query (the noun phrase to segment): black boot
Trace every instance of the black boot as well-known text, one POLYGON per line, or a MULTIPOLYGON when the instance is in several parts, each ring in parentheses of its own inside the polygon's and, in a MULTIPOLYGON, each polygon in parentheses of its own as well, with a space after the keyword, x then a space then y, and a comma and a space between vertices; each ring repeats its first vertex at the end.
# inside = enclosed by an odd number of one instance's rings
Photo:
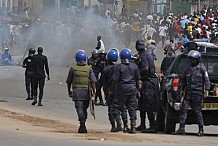
POLYGON ((130 131, 130 130, 127 125, 124 125, 123 132, 124 133, 129 133, 130 131))
POLYGON ((142 130, 140 131, 143 133, 157 133, 156 129, 153 127, 149 127, 148 129, 142 130))
POLYGON ((27 100, 32 100, 31 96, 30 95, 29 93, 28 96, 26 99, 27 100))
POLYGON ((144 125, 145 126, 141 125, 138 125, 140 126, 136 127, 136 131, 142 131, 146 130, 146 126, 144 125))
POLYGON ((95 104, 95 105, 99 106, 100 105, 104 105, 103 101, 101 101, 95 104))
POLYGON ((136 134, 136 130, 135 126, 131 126, 131 129, 129 131, 130 134, 136 134))
POLYGON ((117 131, 123 131, 122 124, 120 116, 116 118, 117 127, 117 131))
POLYGON ((197 136, 204 136, 204 133, 203 126, 199 126, 199 133, 198 131, 197 136))
POLYGON ((110 132, 118 132, 118 131, 115 125, 115 122, 111 122, 111 128, 110 132))
POLYGON ((85 123, 81 123, 79 129, 78 128, 78 133, 87 133, 87 131, 85 123))
POLYGON ((41 102, 42 102, 42 98, 39 98, 39 101, 38 106, 43 106, 41 102))
POLYGON ((150 127, 148 129, 142 130, 140 131, 143 133, 157 133, 157 131, 155 127, 155 123, 153 122, 151 122, 150 127))
POLYGON ((175 132, 172 134, 177 135, 185 135, 185 130, 184 129, 180 129, 180 128, 175 132))
POLYGON ((37 102, 37 98, 38 97, 34 96, 34 102, 33 100, 32 105, 35 105, 37 102))
POLYGON ((141 122, 140 126, 136 127, 136 131, 139 131, 146 130, 145 121, 144 117, 143 120, 141 117, 141 122))
POLYGON ((185 135, 185 125, 181 124, 180 123, 179 129, 175 132, 174 132, 171 134, 178 135, 185 135))

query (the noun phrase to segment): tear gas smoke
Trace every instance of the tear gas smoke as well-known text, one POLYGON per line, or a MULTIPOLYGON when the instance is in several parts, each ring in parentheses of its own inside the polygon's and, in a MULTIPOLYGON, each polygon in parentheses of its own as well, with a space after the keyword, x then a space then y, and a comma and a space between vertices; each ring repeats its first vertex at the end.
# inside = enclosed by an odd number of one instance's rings
MULTIPOLYGON (((95 14, 93 9, 83 12, 79 12, 76 16, 73 11, 68 9, 68 11, 65 11, 64 16, 54 23, 54 21, 46 20, 42 23, 36 24, 31 28, 31 36, 30 38, 33 44, 44 47, 44 54, 48 56, 50 66, 51 65, 71 65, 74 61, 74 55, 76 51, 81 49, 85 50, 88 56, 90 56, 92 51, 93 51, 97 44, 97 39, 96 39, 98 35, 102 36, 102 39, 106 47, 106 50, 109 50, 111 47, 118 48, 119 46, 117 37, 112 30, 112 26, 113 22, 111 19, 104 18, 101 16, 95 14)), ((48 15, 47 14, 46 18, 55 18, 54 13, 52 13, 48 15)))

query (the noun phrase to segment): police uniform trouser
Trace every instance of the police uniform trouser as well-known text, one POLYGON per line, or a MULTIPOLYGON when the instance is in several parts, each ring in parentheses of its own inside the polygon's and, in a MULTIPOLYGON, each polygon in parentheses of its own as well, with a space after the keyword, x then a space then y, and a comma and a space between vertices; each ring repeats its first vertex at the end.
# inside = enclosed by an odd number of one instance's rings
MULTIPOLYGON (((103 102, 102 94, 101 93, 101 89, 103 86, 103 82, 101 77, 97 82, 97 83, 96 87, 97 85, 96 90, 96 98, 97 96, 99 98, 100 102, 103 102)), ((97 102, 97 98, 96 99, 97 102)))
POLYGON ((33 78, 33 86, 34 92, 33 92, 35 97, 37 97, 37 92, 39 86, 39 100, 42 100, 44 87, 45 83, 45 78, 33 78))
POLYGON ((33 96, 33 78, 30 76, 25 76, 25 82, 26 90, 29 97, 29 94, 32 98, 33 96))
POLYGON ((113 97, 109 97, 108 99, 107 97, 106 103, 107 101, 108 109, 108 113, 109 121, 112 122, 110 123, 115 122, 114 113, 114 109, 113 105, 114 107, 113 102, 113 97))
POLYGON ((154 93, 155 87, 153 82, 151 81, 147 81, 147 80, 143 82, 142 87, 141 94, 141 98, 139 100, 140 115, 141 119, 145 119, 146 117, 146 113, 147 111, 148 119, 151 125, 149 126, 154 126, 154 116, 153 112, 154 112, 153 106, 154 100, 154 93))
POLYGON ((80 124, 85 123, 87 118, 87 109, 89 106, 89 100, 76 100, 74 101, 75 103, 75 107, 77 112, 78 118, 78 119, 80 122, 80 124))
POLYGON ((202 113, 202 105, 203 99, 202 101, 203 96, 202 95, 190 94, 186 94, 185 98, 184 98, 180 112, 180 116, 179 121, 180 119, 180 124, 181 128, 185 128, 185 123, 187 116, 187 108, 190 106, 194 112, 196 116, 198 125, 201 126, 203 126, 204 125, 202 113))
MULTIPOLYGON (((109 120, 111 123, 115 121, 115 120, 119 120, 121 118, 116 119, 118 118, 113 115, 115 115, 114 112, 114 99, 113 101, 114 97, 111 97, 106 100, 107 101, 108 109, 108 114, 109 120)), ((127 125, 128 121, 128 119, 126 107, 125 106, 121 112, 120 110, 121 114, 121 115, 124 125, 127 125)))
POLYGON ((130 117, 131 125, 132 126, 136 126, 136 120, 137 118, 136 113, 137 103, 136 99, 136 95, 135 94, 133 95, 117 95, 115 99, 114 97, 114 111, 115 117, 118 117, 120 114, 120 112, 125 110, 125 105, 127 109, 130 117))

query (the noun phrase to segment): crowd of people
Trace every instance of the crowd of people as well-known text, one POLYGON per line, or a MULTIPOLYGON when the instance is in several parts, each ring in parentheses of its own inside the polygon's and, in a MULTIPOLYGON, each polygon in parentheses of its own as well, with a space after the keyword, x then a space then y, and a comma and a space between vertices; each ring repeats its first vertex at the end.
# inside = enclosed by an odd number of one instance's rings
MULTIPOLYGON (((158 100, 155 94, 158 80, 154 61, 158 59, 155 54, 157 50, 157 46, 161 42, 162 47, 165 51, 165 54, 168 58, 174 56, 176 50, 182 46, 197 50, 191 46, 187 46, 188 42, 191 42, 196 39, 203 41, 216 43, 218 39, 218 13, 217 9, 209 7, 191 15, 186 13, 181 13, 174 16, 172 12, 167 16, 161 16, 158 14, 144 16, 144 14, 136 11, 132 16, 124 16, 120 18, 111 18, 108 9, 105 18, 99 20, 110 20, 105 22, 110 24, 106 28, 103 22, 97 24, 98 19, 93 23, 91 34, 86 26, 90 29, 90 24, 85 24, 86 21, 81 21, 85 16, 79 15, 80 18, 74 17, 68 21, 59 21, 52 24, 52 21, 47 21, 43 19, 37 18, 33 20, 27 20, 2 24, 1 31, 1 37, 2 47, 7 54, 6 44, 13 48, 14 41, 16 45, 33 43, 47 46, 48 35, 50 40, 54 39, 50 45, 55 42, 61 44, 65 40, 71 43, 72 40, 76 49, 90 46, 83 46, 85 41, 89 44, 89 39, 85 39, 93 36, 92 34, 102 34, 108 38, 122 44, 126 47, 130 47, 131 43, 135 42, 135 48, 138 53, 135 57, 130 49, 125 48, 119 51, 115 47, 106 52, 105 45, 99 35, 97 38, 97 47, 91 53, 91 57, 87 59, 88 52, 84 50, 80 50, 75 53, 76 63, 70 70, 66 81, 69 95, 75 103, 75 107, 80 121, 79 133, 87 133, 86 125, 87 113, 90 97, 90 91, 93 95, 93 102, 97 105, 108 105, 108 115, 111 126, 111 132, 116 132, 121 131, 135 134, 137 130, 146 133, 157 133, 157 125, 154 113, 158 111, 158 100), (140 111, 140 125, 136 128, 136 110, 138 107, 140 111), (146 128, 145 123, 146 114, 149 121, 149 128, 146 128), (128 114, 130 118, 130 129, 128 125, 128 114), (101 89, 103 88, 105 100, 104 101, 101 89), (121 61, 117 64, 119 56, 121 61), (112 39, 111 36, 117 36, 112 39), (153 102, 156 98, 156 103, 153 102)), ((49 74, 48 61, 46 56, 42 55, 43 48, 39 46, 37 55, 34 55, 35 52, 33 48, 29 49, 29 55, 24 61, 22 66, 26 68, 25 76, 26 88, 28 96, 26 100, 33 100, 32 105, 38 104, 38 106, 42 106, 43 90, 45 82, 45 71, 47 74, 48 80, 50 80, 49 74), (37 100, 37 89, 39 85, 39 100, 37 100)), ((5 61, 5 56, 10 60, 11 56, 6 54, 1 58, 5 61)), ((185 133, 183 128, 178 134, 185 133)), ((203 135, 202 128, 199 136, 203 135)), ((166 69, 161 68, 162 72, 166 69)))
POLYGON ((218 26, 218 13, 216 8, 210 7, 206 7, 201 10, 192 14, 184 13, 180 13, 176 15, 172 13, 162 16, 159 14, 151 14, 145 15, 141 12, 136 12, 131 16, 124 16, 120 18, 114 18, 114 31, 120 36, 120 40, 124 42, 128 46, 131 40, 135 41, 136 38, 140 38, 146 41, 149 37, 155 41, 157 45, 161 40, 162 48, 166 44, 166 40, 175 40, 177 45, 182 45, 177 43, 182 41, 184 37, 190 39, 201 39, 208 42, 217 42, 218 26))

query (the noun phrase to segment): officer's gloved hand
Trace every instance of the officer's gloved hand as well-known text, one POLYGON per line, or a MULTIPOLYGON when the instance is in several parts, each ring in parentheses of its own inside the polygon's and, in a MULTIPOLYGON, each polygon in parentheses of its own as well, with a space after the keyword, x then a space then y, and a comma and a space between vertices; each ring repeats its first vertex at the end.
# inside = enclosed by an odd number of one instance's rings
POLYGON ((206 89, 204 93, 204 98, 207 98, 209 93, 208 89, 207 91, 206 89))
POLYGON ((48 82, 50 80, 50 76, 48 76, 47 79, 48 82))
POLYGON ((141 96, 140 90, 139 92, 138 90, 136 98, 139 99, 141 96))
POLYGON ((72 98, 74 95, 75 94, 71 91, 69 91, 68 94, 68 96, 72 98))
POLYGON ((180 98, 180 102, 182 103, 184 98, 184 92, 182 91, 180 91, 180 96, 179 94, 180 98))
POLYGON ((94 93, 92 97, 91 98, 92 103, 93 102, 94 105, 95 103, 95 95, 94 93))

